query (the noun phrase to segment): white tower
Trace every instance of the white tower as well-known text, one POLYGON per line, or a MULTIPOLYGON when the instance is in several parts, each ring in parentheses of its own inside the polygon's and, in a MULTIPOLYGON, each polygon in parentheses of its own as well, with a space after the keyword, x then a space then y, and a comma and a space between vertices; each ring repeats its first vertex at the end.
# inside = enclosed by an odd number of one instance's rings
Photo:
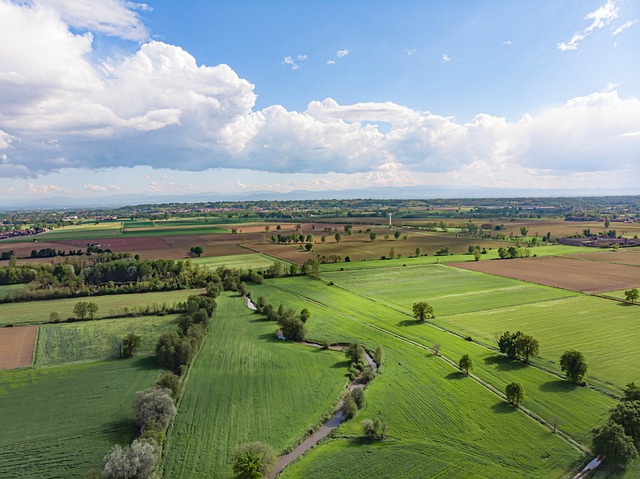
POLYGON ((389 218, 389 228, 393 227, 392 226, 392 214, 394 213, 387 213, 389 218))

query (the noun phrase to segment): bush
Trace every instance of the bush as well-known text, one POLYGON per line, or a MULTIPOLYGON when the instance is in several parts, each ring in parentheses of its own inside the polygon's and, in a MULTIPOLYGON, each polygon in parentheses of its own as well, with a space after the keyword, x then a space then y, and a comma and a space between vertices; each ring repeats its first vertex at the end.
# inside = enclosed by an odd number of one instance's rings
POLYGON ((275 463, 277 458, 275 453, 269 445, 259 442, 254 442, 238 446, 233 452, 234 458, 233 471, 236 478, 243 479, 259 479, 265 476, 268 476, 275 463))
POLYGON ((363 434, 371 441, 381 441, 386 435, 387 427, 386 423, 382 422, 378 417, 374 420, 368 419, 364 419, 361 423, 363 430, 363 434))
POLYGON ((345 397, 341 410, 345 418, 350 419, 354 417, 357 413, 359 408, 353 397, 351 393, 348 393, 345 397))
POLYGON ((136 422, 140 427, 142 431, 148 429, 165 430, 176 413, 174 402, 171 396, 172 392, 170 389, 165 389, 151 388, 146 390, 137 392, 134 404, 134 415, 136 422))
POLYGON ((102 474, 102 479, 128 479, 132 478, 141 479, 147 479, 152 477, 155 471, 156 456, 156 452, 153 445, 145 441, 134 440, 130 446, 121 447, 120 445, 114 446, 104 459, 102 474))
POLYGON ((177 397, 181 387, 181 382, 179 376, 169 371, 163 371, 154 385, 160 389, 171 390, 171 397, 175 400, 177 397))

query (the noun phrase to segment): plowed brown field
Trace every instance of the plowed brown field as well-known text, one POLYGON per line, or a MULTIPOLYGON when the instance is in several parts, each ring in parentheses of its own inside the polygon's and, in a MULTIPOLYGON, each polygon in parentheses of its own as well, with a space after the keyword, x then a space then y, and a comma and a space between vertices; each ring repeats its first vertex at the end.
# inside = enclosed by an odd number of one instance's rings
POLYGON ((0 370, 29 366, 32 364, 33 354, 35 346, 37 333, 37 326, 27 326, 23 327, 18 327, 0 328, 0 370))
POLYGON ((640 286, 640 267, 565 257, 542 257, 505 260, 497 260, 449 264, 461 268, 481 272, 570 290, 588 293, 597 293, 640 286))

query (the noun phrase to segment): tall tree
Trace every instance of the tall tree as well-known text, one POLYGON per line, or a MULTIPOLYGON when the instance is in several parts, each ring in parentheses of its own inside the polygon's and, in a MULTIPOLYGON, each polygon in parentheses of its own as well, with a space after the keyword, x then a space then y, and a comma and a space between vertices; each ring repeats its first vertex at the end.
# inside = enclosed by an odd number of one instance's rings
POLYGON ((593 430, 592 447, 593 453, 599 456, 605 456, 609 462, 619 465, 624 465, 632 459, 637 456, 637 451, 631 438, 626 435, 622 426, 612 421, 608 421, 604 426, 593 430))
POLYGON ((625 299, 634 303, 637 301, 640 296, 640 294, 638 288, 634 288, 626 290, 625 289, 624 295, 625 293, 625 299))
POLYGON ((586 360, 583 354, 574 350, 568 350, 560 357, 560 365, 562 370, 566 375, 567 379, 574 383, 578 383, 581 382, 587 371, 588 367, 586 360))
POLYGON ((539 353, 539 344, 537 340, 531 336, 522 334, 516 341, 516 348, 518 352, 518 355, 522 357, 524 362, 528 363, 530 357, 537 357, 539 353))
POLYGON ((512 404, 518 406, 523 401, 524 397, 524 390, 521 384, 517 382, 512 382, 506 386, 505 392, 507 401, 512 404))
POLYGON ((434 312, 433 308, 429 303, 425 302, 419 302, 413 304, 413 316, 416 320, 424 322, 427 319, 434 317, 434 312))
POLYGON ((467 375, 472 371, 473 371, 474 367, 472 358, 467 354, 464 354, 460 359, 458 363, 458 368, 462 371, 467 375))

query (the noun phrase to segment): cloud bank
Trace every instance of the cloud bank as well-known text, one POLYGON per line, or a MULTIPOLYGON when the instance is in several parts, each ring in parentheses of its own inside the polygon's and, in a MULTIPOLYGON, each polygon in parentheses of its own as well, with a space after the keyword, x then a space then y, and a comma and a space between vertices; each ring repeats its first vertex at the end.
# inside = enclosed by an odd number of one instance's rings
MULTIPOLYGON (((438 174, 475 170, 496 173, 513 170, 565 173, 600 171, 634 167, 635 152, 640 151, 640 101, 622 98, 611 89, 576 98, 513 121, 480 112, 468 122, 391 103, 360 103, 344 106, 329 98, 311 102, 304 111, 289 111, 278 104, 256 111, 254 86, 226 65, 204 66, 182 48, 157 41, 146 41, 148 34, 137 13, 145 7, 112 0, 103 2, 51 0, 18 3, 0 0, 0 177, 34 177, 67 168, 101 169, 145 165, 157 168, 196 171, 221 167, 281 173, 356 174, 369 179, 395 172, 438 174), (95 63, 91 60, 93 36, 91 31, 142 42, 136 52, 118 62, 95 63)), ((615 18, 615 5, 611 2, 586 17, 593 22, 566 45, 576 45, 586 35, 615 18)), ((299 56, 285 63, 290 65, 305 61, 307 56, 299 56)), ((96 192, 104 187, 86 183, 84 189, 96 192)), ((349 50, 338 51, 335 58, 345 58, 349 50)))

